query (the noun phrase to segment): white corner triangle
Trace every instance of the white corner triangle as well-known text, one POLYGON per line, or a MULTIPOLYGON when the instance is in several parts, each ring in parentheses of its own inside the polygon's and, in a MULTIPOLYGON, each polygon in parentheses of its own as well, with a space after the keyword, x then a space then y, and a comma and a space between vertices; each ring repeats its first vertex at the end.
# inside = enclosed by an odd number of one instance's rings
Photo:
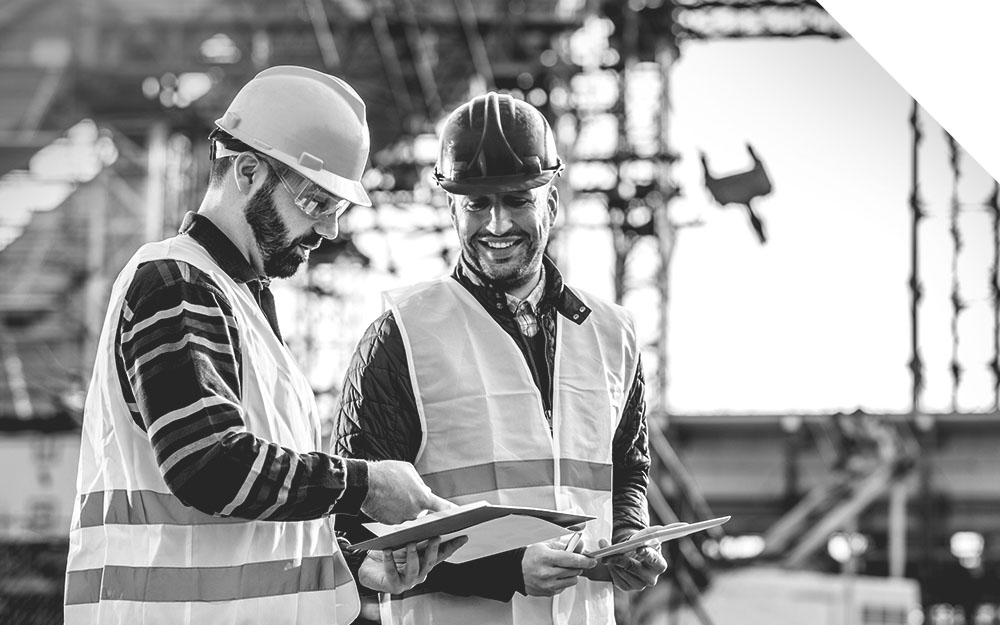
POLYGON ((1000 20, 1000 3, 993 0, 950 0, 946 3, 926 0, 818 0, 827 11, 920 105, 931 116, 996 180, 1000 180, 1000 38, 995 33, 1000 20))

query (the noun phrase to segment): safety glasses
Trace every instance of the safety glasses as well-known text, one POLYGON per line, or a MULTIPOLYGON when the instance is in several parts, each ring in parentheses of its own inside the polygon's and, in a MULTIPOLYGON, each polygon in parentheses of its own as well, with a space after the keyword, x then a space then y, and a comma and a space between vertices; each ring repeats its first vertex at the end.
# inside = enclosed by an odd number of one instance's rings
POLYGON ((315 183, 302 176, 284 164, 268 157, 262 157, 271 165, 282 184, 291 196, 295 205, 306 214, 315 219, 319 219, 333 215, 340 216, 352 205, 351 201, 328 192, 315 183))
MULTIPOLYGON (((306 214, 314 219, 318 219, 334 215, 339 217, 352 205, 351 201, 328 192, 281 162, 254 151, 249 151, 256 156, 267 162, 275 172, 284 187, 292 197, 295 205, 306 214)), ((223 158, 233 158, 244 152, 228 149, 216 141, 211 141, 210 156, 212 160, 223 158)))

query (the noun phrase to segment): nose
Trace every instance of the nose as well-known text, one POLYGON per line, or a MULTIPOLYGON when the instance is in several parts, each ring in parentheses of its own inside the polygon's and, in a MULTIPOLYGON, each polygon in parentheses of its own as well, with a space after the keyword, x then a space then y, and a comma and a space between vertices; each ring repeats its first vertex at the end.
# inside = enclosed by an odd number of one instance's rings
POLYGON ((314 231, 322 237, 326 239, 335 239, 339 233, 339 218, 335 215, 322 218, 313 226, 314 231))
POLYGON ((491 233, 495 235, 499 235, 504 234, 510 230, 512 223, 509 209, 500 201, 495 201, 490 209, 489 221, 486 225, 486 229, 491 233))

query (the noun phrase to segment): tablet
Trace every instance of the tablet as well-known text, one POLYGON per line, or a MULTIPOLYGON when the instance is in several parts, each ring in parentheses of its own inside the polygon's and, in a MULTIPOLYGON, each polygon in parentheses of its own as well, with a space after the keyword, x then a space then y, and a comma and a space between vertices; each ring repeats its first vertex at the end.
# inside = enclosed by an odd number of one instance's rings
POLYGON ((584 555, 598 559, 632 551, 652 541, 660 543, 683 537, 693 533, 721 525, 732 518, 729 516, 692 523, 677 523, 664 526, 648 534, 603 548, 584 553, 584 555))

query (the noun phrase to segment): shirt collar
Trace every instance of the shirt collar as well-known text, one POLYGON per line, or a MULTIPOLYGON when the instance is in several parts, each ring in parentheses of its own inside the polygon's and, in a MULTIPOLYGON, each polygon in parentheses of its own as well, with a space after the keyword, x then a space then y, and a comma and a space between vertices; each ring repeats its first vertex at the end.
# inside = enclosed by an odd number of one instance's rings
POLYGON ((203 247, 216 262, 225 273, 238 283, 266 282, 257 273, 246 258, 231 239, 206 216, 188 211, 178 232, 188 235, 203 247))
POLYGON ((530 305, 530 310, 536 311, 540 301, 545 292, 545 288, 546 274, 544 264, 541 268, 539 279, 537 283, 524 299, 520 299, 510 293, 505 293, 507 304, 511 311, 516 313, 518 308, 524 304, 530 305))
MULTIPOLYGON (((552 260, 543 255, 543 278, 527 298, 532 298, 539 290, 538 301, 531 304, 537 309, 553 308, 569 320, 580 326, 592 312, 569 287, 565 286, 560 272, 552 260)), ((465 261, 465 256, 461 256, 452 274, 453 278, 462 284, 488 309, 504 310, 508 308, 507 294, 481 275, 465 261)))

